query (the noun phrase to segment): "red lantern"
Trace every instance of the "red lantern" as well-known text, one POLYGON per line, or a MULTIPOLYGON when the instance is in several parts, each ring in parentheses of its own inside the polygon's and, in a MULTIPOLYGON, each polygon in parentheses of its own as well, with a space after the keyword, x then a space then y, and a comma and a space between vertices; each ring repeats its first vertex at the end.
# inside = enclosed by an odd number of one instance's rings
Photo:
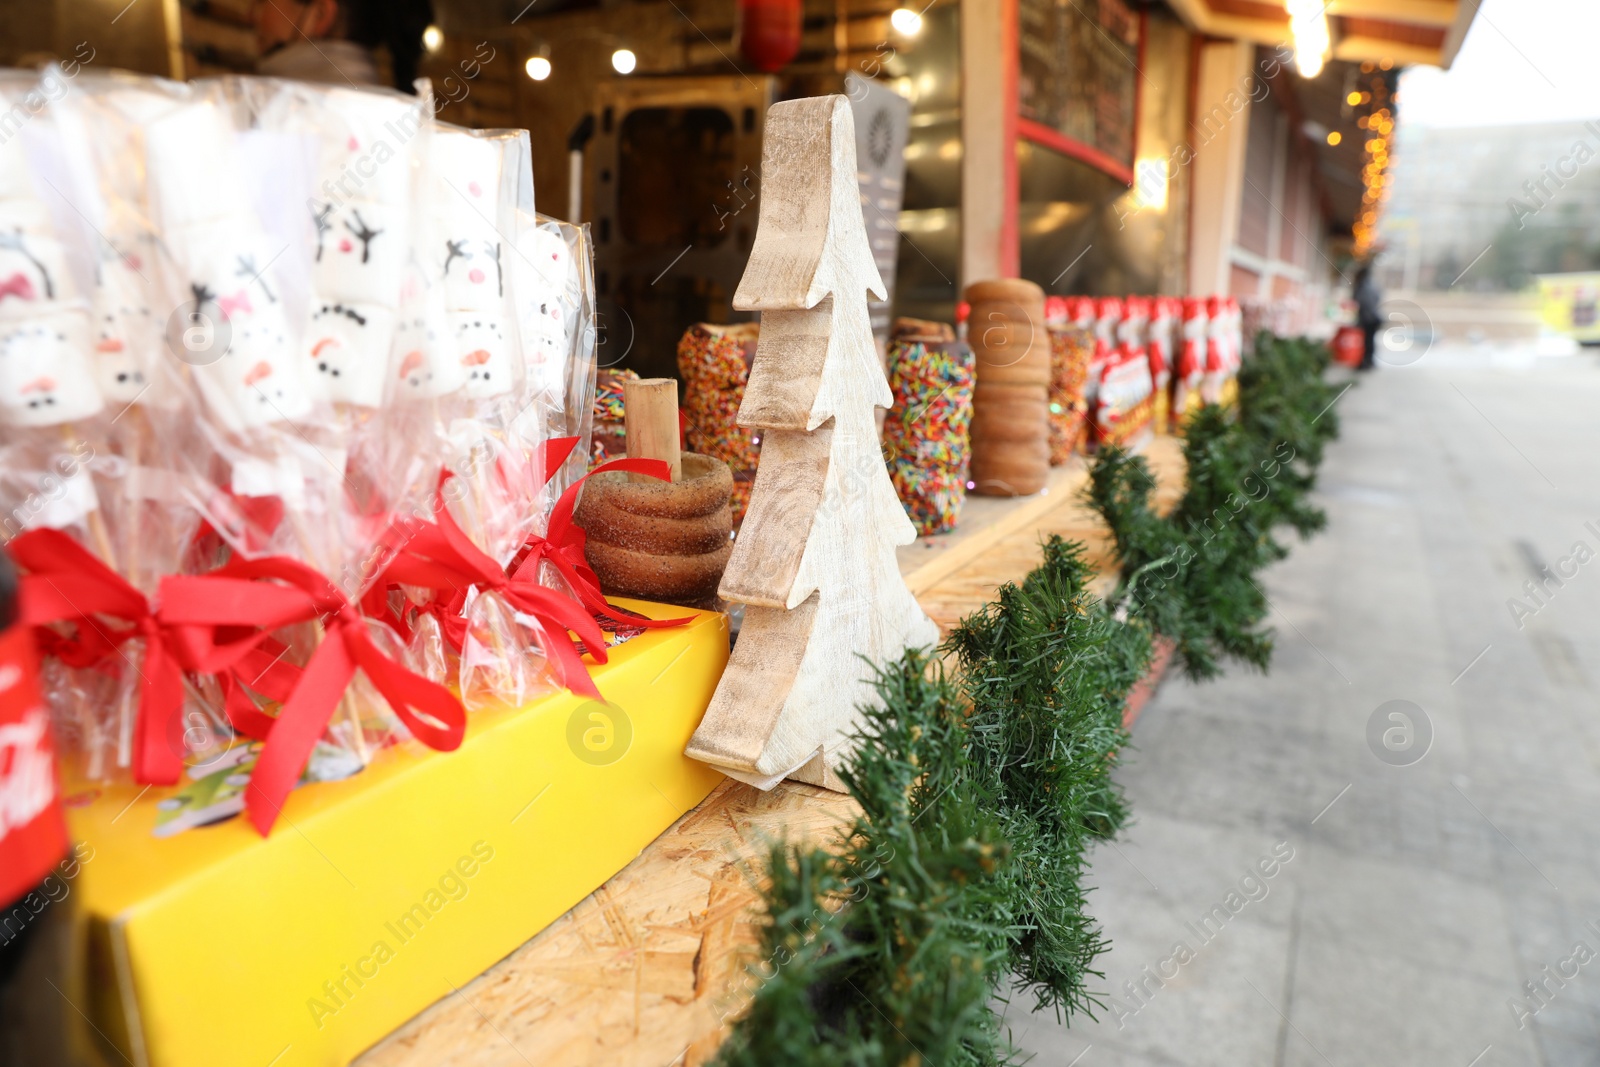
POLYGON ((792 60, 798 52, 801 38, 802 0, 739 0, 739 30, 740 48, 745 58, 758 70, 764 73, 776 72, 792 60))

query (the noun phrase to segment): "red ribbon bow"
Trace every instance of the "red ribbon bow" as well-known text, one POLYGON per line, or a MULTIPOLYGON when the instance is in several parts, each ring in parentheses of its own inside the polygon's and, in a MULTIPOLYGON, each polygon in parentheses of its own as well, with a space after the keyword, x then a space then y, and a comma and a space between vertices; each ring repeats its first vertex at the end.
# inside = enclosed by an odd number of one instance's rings
POLYGON ((134 774, 141 783, 172 784, 182 772, 182 753, 168 741, 170 724, 181 717, 183 698, 182 668, 170 648, 167 634, 142 593, 67 534, 43 527, 17 536, 8 547, 14 559, 28 572, 20 580, 21 622, 36 628, 46 650, 74 668, 94 667, 134 636, 146 639, 139 713, 134 736, 134 774), (74 622, 77 634, 67 638, 51 628, 53 623, 74 622))
POLYGON ((305 564, 282 556, 233 561, 202 579, 167 578, 162 583, 164 611, 170 598, 182 608, 183 620, 174 619, 190 641, 189 652, 199 662, 223 664, 242 654, 241 640, 218 642, 239 617, 263 619, 262 627, 322 619, 326 632, 273 725, 245 792, 246 812, 263 836, 269 831, 359 666, 416 739, 441 752, 459 748, 465 730, 465 712, 451 691, 389 659, 372 641, 362 615, 326 577, 305 564), (204 581, 203 597, 192 596, 185 586, 192 581, 204 581))
MULTIPOLYGON (((77 669, 105 666, 126 641, 137 637, 145 640, 138 714, 135 725, 133 774, 140 784, 174 784, 183 768, 183 674, 186 670, 216 673, 224 689, 226 711, 233 726, 246 736, 264 740, 273 720, 258 709, 242 687, 246 684, 278 700, 287 696, 297 678, 297 669, 281 660, 281 645, 270 637, 270 628, 236 638, 226 658, 213 664, 196 661, 183 634, 175 629, 168 605, 154 611, 142 593, 71 537, 54 529, 35 529, 15 538, 9 546, 11 554, 28 573, 21 578, 21 622, 35 627, 45 651, 77 669), (74 623, 75 633, 65 636, 52 627, 63 622, 74 623)), ((259 613, 249 612, 232 618, 258 620, 259 613)), ((206 583, 207 578, 188 578, 185 582, 206 583)))
MULTIPOLYGON (((662 620, 620 616, 603 598, 598 581, 583 556, 584 532, 570 521, 582 478, 562 494, 553 510, 549 538, 534 537, 510 576, 473 543, 448 512, 441 493, 451 474, 442 474, 433 523, 419 522, 395 527, 391 534, 394 557, 362 602, 369 612, 405 625, 386 610, 387 589, 394 584, 420 586, 439 594, 423 610, 435 615, 452 647, 462 648, 467 624, 461 616, 468 586, 499 595, 514 609, 535 618, 552 638, 547 650, 562 686, 585 697, 602 698, 577 650, 563 637, 571 630, 600 664, 608 661, 603 631, 594 618, 598 615, 642 628, 672 626, 688 622, 692 617, 662 620), (582 605, 538 582, 538 562, 548 558, 577 594, 582 605)), ((534 456, 543 484, 560 468, 579 441, 575 436, 542 442, 534 456)), ((591 473, 607 470, 631 471, 666 480, 671 474, 664 461, 623 459, 603 465, 591 473)))
MULTIPOLYGON (((670 468, 664 461, 623 458, 600 464, 563 491, 552 511, 545 536, 530 536, 523 553, 514 564, 512 574, 516 580, 537 580, 539 563, 546 560, 556 569, 579 600, 591 613, 628 625, 649 628, 672 627, 691 621, 692 616, 660 620, 620 616, 605 598, 597 576, 587 562, 585 551, 586 532, 573 521, 578 494, 584 481, 596 474, 609 471, 640 473, 666 481, 670 480, 670 468)), ((554 447, 554 462, 543 444, 538 456, 548 477, 563 464, 578 441, 577 437, 554 439, 546 444, 554 447)))
POLYGON ((461 613, 469 586, 501 596, 513 609, 536 618, 552 637, 548 651, 561 685, 581 695, 599 698, 599 693, 565 631, 572 630, 583 640, 598 662, 606 662, 603 634, 593 617, 572 600, 525 577, 508 577, 498 564, 471 541, 440 501, 434 523, 419 523, 407 531, 404 544, 379 580, 385 589, 389 583, 418 586, 449 594, 433 601, 446 635, 457 648, 464 643, 466 625, 461 613))

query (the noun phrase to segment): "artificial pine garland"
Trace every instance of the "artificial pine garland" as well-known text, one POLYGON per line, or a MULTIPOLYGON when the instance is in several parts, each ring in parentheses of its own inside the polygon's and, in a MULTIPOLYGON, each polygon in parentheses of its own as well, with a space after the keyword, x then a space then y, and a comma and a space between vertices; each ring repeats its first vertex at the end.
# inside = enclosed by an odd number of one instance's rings
POLYGON ((1254 574, 1287 555, 1288 549, 1271 536, 1276 526, 1287 525, 1304 538, 1324 527, 1327 517, 1307 500, 1326 442, 1337 434, 1337 417, 1330 407, 1338 395, 1322 378, 1326 350, 1310 341, 1278 339, 1263 333, 1240 375, 1240 417, 1214 406, 1200 410, 1186 426, 1187 490, 1170 517, 1159 518, 1149 506, 1154 481, 1144 458, 1109 449, 1098 455, 1090 473, 1089 498, 1112 532, 1123 576, 1110 601, 1147 621, 1157 633, 1174 640, 1178 661, 1193 679, 1215 677, 1225 656, 1264 670, 1271 655, 1271 637, 1263 625, 1269 607, 1254 574))
POLYGON ((1010 984, 1063 1014, 1099 1005, 1086 984, 1105 941, 1087 911, 1082 878, 1089 842, 1115 833, 1126 816, 1125 802, 1109 776, 1125 740, 1121 714, 1128 692, 1148 668, 1151 646, 1146 628, 1116 620, 1086 589, 1094 574, 1078 545, 1050 538, 1042 565, 1020 584, 1002 587, 999 601, 967 618, 945 645, 962 667, 954 682, 928 654, 914 651, 879 672, 881 707, 866 709, 856 754, 841 775, 862 809, 838 854, 776 846, 768 857, 767 921, 763 932, 764 983, 719 1061, 727 1065, 883 1063, 999 1064, 1010 1054, 990 1002, 1010 984))
POLYGON ((1188 488, 1179 506, 1164 519, 1149 508, 1153 480, 1143 458, 1107 449, 1091 469, 1090 496, 1112 530, 1124 574, 1109 606, 1090 596, 1083 547, 1050 537, 1041 567, 960 624, 940 651, 960 665, 952 677, 941 660, 918 650, 878 669, 879 707, 865 709, 857 751, 840 776, 862 809, 837 851, 776 844, 768 854, 759 988, 717 1060, 728 1067, 917 1064, 996 1066, 1013 1057, 992 1004, 1009 986, 1066 1015, 1101 1004, 1089 984, 1105 940, 1087 910, 1082 878, 1090 843, 1115 835, 1128 814, 1111 772, 1127 738, 1121 722, 1128 691, 1148 671, 1154 635, 1172 638, 1185 669, 1197 678, 1215 674, 1224 655, 1265 668, 1272 644, 1262 625, 1267 605, 1253 575, 1287 552, 1271 535, 1282 524, 1307 537, 1326 520, 1307 500, 1324 445, 1337 431, 1320 346, 1263 335, 1240 377, 1242 417, 1204 409, 1187 430, 1188 488))
POLYGON ((838 853, 776 845, 769 854, 761 985, 749 1011, 718 1056, 727 1067, 866 1065, 911 1063, 989 1065, 1003 1062, 998 1023, 987 1004, 1003 970, 1010 923, 1006 888, 995 876, 1012 858, 995 813, 976 790, 963 756, 967 732, 956 690, 924 652, 912 651, 880 672, 876 683, 884 706, 867 711, 860 747, 844 776, 862 809, 838 853))
POLYGON ((961 686, 971 704, 964 757, 995 802, 1014 859, 1001 878, 1010 888, 1017 928, 1012 939, 1008 964, 1015 987, 1033 993, 1037 1008, 1052 1006, 1060 1013, 1088 1009, 1097 1004, 1085 985, 1094 959, 1106 946, 1087 911, 1080 878, 1090 840, 1114 835, 1126 819, 1126 804, 1111 777, 1117 751, 1127 742, 1121 717, 1128 693, 1148 669, 1152 644, 1145 628, 1116 620, 1086 589, 1096 572, 1086 563, 1081 545, 1053 536, 1044 545, 1044 562, 1019 585, 1002 586, 998 601, 963 620, 945 646, 959 658, 961 686))

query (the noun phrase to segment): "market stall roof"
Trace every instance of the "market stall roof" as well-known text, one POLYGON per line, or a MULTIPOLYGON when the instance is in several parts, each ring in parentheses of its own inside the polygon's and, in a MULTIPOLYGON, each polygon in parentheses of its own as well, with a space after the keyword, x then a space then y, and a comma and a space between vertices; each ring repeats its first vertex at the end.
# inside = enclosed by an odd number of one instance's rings
MULTIPOLYGON (((1328 0, 1326 7, 1333 43, 1333 59, 1351 61, 1390 62, 1397 65, 1430 65, 1449 68, 1479 7, 1480 0, 1328 0)), ((1173 10, 1196 32, 1266 44, 1277 44, 1289 38, 1288 0, 1168 0, 1173 10)))

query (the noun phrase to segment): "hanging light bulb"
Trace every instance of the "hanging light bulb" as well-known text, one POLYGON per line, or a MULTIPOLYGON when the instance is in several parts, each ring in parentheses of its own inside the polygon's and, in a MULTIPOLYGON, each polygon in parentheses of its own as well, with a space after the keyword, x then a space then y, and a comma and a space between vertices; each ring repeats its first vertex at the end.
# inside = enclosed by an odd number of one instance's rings
POLYGON ((612 53, 611 64, 616 73, 624 75, 631 74, 637 67, 637 58, 634 52, 626 48, 619 48, 612 53))
POLYGON ((915 36, 920 33, 923 23, 922 15, 914 9, 902 7, 893 11, 890 17, 891 26, 899 33, 908 37, 915 36))
POLYGON ((429 24, 423 31, 422 38, 425 49, 430 53, 437 52, 443 43, 444 37, 442 30, 436 25, 429 24))
POLYGON ((1326 4, 1317 0, 1288 0, 1291 34, 1293 39, 1295 65, 1304 78, 1315 78, 1321 71, 1331 48, 1331 36, 1325 11, 1326 4))
POLYGON ((532 80, 542 81, 548 78, 552 72, 552 65, 549 59, 543 56, 536 55, 528 59, 525 65, 525 71, 532 80))

